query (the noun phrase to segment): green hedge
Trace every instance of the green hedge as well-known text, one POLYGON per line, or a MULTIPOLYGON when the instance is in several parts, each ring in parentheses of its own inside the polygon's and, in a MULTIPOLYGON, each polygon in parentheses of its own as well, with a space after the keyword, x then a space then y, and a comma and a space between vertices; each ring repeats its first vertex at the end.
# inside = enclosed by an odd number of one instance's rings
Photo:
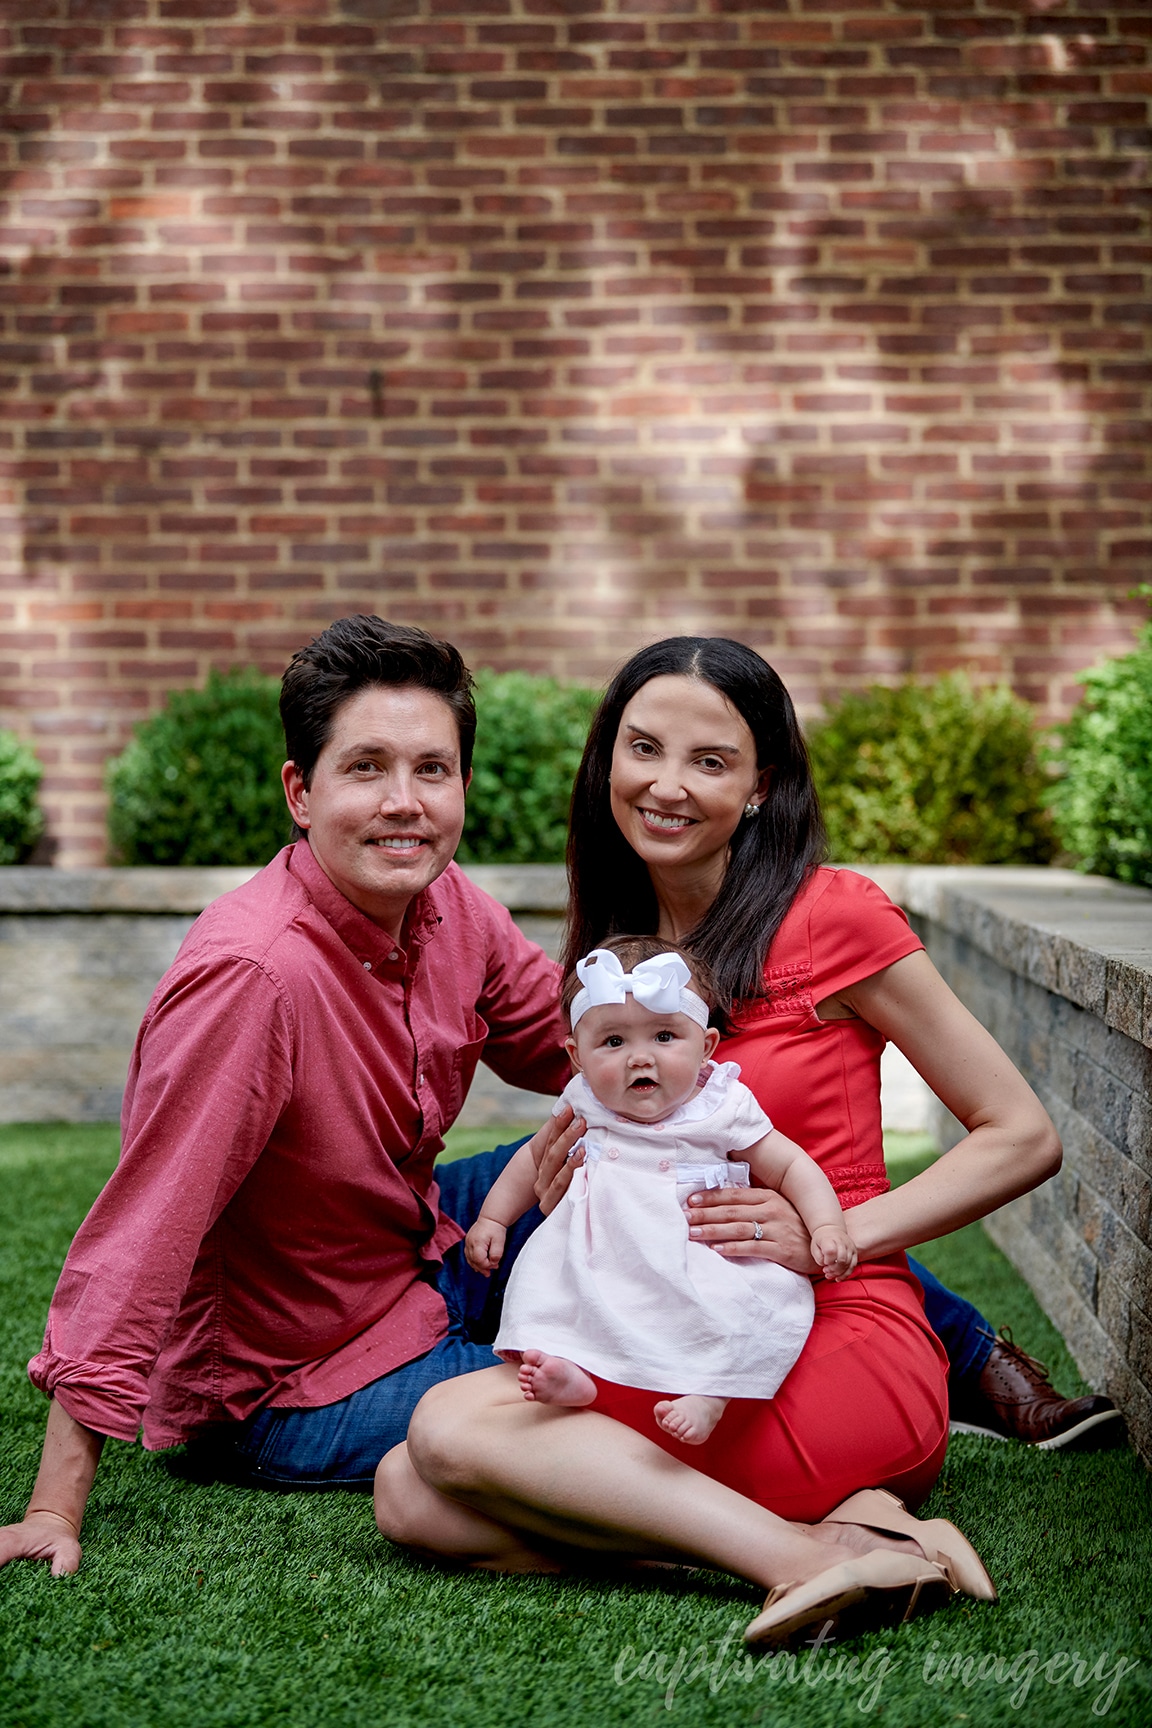
POLYGON ((288 839, 291 825, 279 779, 285 748, 278 712, 279 682, 248 669, 210 673, 206 688, 172 692, 164 709, 139 725, 125 751, 108 764, 109 838, 119 861, 131 865, 263 865, 288 839))
POLYGON ((1025 864, 1049 862, 1055 850, 1046 803, 1050 786, 1039 756, 1031 708, 1005 688, 974 688, 962 674, 949 674, 928 685, 908 682, 894 688, 878 686, 844 697, 811 732, 809 743, 833 859, 867 862, 904 861, 937 864, 1025 864))
POLYGON ((595 690, 517 671, 501 673, 481 670, 476 677, 478 732, 463 840, 457 856, 464 862, 561 862, 564 856, 571 789, 599 696, 595 690))
POLYGON ((1053 754, 1062 772, 1053 789, 1052 800, 1058 834, 1081 868, 1152 887, 1152 626, 1145 626, 1137 650, 1084 674, 1085 695, 1062 731, 1062 742, 1053 754))
POLYGON ((0 730, 0 865, 19 864, 28 857, 43 832, 44 818, 38 803, 38 791, 43 771, 33 752, 10 731, 0 730))

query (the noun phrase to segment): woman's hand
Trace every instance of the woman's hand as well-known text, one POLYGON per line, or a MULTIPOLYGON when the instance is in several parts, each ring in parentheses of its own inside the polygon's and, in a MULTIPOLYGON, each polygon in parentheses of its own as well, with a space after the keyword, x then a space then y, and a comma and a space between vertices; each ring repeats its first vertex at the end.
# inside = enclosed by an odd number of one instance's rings
POLYGON ((764 1258, 807 1276, 821 1271, 821 1264, 812 1257, 810 1234, 794 1207, 778 1192, 753 1188, 725 1188, 696 1193, 688 1198, 689 1237, 705 1243, 727 1258, 764 1258))
POLYGON ((572 1152, 586 1130, 586 1121, 581 1117, 575 1117, 570 1107, 566 1105, 560 1115, 550 1117, 527 1145, 538 1168, 535 1190, 539 1207, 546 1216, 554 1209, 568 1188, 573 1171, 584 1162, 584 1149, 572 1152))
POLYGON ((861 1260, 877 1259, 952 1232, 1037 1186, 1060 1169, 1061 1147, 1056 1130, 1035 1093, 993 1038, 951 991, 924 951, 917 951, 839 993, 839 1001, 902 1050, 935 1094, 968 1131, 968 1136, 914 1178, 853 1208, 847 1218, 849 1232, 861 1260))

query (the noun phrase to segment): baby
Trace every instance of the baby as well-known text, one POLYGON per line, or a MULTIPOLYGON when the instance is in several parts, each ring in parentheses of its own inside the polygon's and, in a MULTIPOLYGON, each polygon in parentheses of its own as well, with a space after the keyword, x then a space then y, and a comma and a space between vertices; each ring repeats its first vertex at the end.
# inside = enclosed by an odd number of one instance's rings
MULTIPOLYGON (((597 1398, 594 1375, 624 1385, 682 1394, 655 1403, 655 1419, 665 1432, 684 1444, 701 1444, 712 1433, 730 1398, 772 1397, 799 1355, 813 1320, 814 1302, 810 1280, 765 1259, 730 1259, 689 1237, 684 1201, 700 1189, 756 1184, 779 1191, 799 1211, 826 1279, 841 1280, 853 1271, 857 1259, 834 1190, 815 1162, 772 1125, 740 1078, 737 1064, 712 1062, 720 1034, 707 1024, 715 991, 697 959, 647 938, 615 938, 579 962, 563 993, 572 1033, 565 1044, 577 1074, 561 1099, 587 1121, 583 1158, 563 1199, 524 1246, 510 1276, 495 1351, 518 1366, 524 1398, 548 1404, 584 1407, 597 1398)), ((487 1276, 500 1264, 508 1227, 534 1203, 535 1163, 527 1145, 518 1150, 491 1189, 464 1243, 469 1265, 487 1276)))

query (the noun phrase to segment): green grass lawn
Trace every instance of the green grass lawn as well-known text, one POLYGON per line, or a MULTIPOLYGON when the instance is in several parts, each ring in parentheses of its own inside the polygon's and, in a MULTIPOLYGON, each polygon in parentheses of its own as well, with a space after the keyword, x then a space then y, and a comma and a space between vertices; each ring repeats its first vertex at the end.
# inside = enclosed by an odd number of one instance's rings
MULTIPOLYGON (((967 1437, 955 1440, 928 1511, 952 1516, 974 1539, 1003 1593, 997 1606, 958 1601, 936 1617, 847 1646, 745 1668, 737 1634, 759 1603, 753 1588, 724 1576, 682 1571, 639 1584, 593 1574, 556 1581, 470 1575, 417 1565, 376 1536, 367 1498, 345 1493, 285 1496, 181 1481, 161 1456, 109 1442, 90 1508, 84 1566, 75 1578, 52 1582, 45 1567, 17 1564, 0 1574, 0 1728, 245 1728, 255 1724, 291 1728, 498 1728, 540 1725, 755 1724, 816 1728, 871 1719, 893 1728, 1022 1723, 1041 1728, 1105 1721, 1140 1728, 1152 1721, 1147 1625, 1152 1602, 1149 1478, 1129 1451, 1054 1455, 967 1437)), ((24 1375, 69 1238, 114 1163, 117 1136, 110 1127, 0 1127, 0 1523, 21 1515, 38 1456, 45 1406, 24 1375)), ((975 1225, 925 1250, 922 1258, 1052 1365, 1062 1387, 1080 1385, 1059 1336, 980 1228, 975 1225)), ((897 1178, 922 1167, 922 1143, 892 1144, 897 1178)), ((455 1141, 456 1154, 516 1136, 495 1127, 455 1141)))

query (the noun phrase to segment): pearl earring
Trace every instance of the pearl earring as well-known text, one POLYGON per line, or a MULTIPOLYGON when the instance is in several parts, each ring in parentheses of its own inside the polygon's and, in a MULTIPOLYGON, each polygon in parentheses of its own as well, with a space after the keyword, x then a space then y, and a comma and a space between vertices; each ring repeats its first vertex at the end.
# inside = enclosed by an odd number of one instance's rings
POLYGON ((743 814, 746 819, 754 817, 758 812, 759 806, 753 802, 749 802, 745 805, 743 814))

